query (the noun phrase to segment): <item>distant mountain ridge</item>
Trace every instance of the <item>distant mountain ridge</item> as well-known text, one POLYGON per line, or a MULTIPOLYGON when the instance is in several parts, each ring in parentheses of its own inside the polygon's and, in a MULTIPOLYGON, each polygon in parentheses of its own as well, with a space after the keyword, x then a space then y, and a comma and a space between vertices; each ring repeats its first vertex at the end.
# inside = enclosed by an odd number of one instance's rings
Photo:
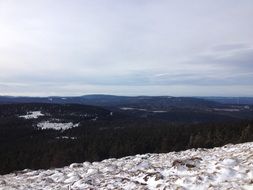
POLYGON ((76 103, 83 104, 87 103, 98 104, 107 104, 107 102, 110 102, 110 104, 118 104, 124 102, 134 102, 138 100, 145 100, 164 99, 171 98, 175 100, 176 99, 193 99, 197 100, 195 99, 201 100, 199 99, 226 104, 253 104, 253 97, 234 97, 200 96, 185 97, 165 96, 119 96, 115 95, 99 94, 89 94, 91 95, 75 96, 57 96, 39 97, 33 96, 35 97, 23 96, 0 96, 0 104, 7 103, 76 103))
POLYGON ((213 101, 225 104, 236 104, 243 105, 241 104, 249 105, 247 104, 253 105, 253 97, 200 97, 198 98, 202 98, 204 99, 213 101))
POLYGON ((215 103, 214 101, 202 99, 203 98, 185 97, 159 96, 125 96, 103 95, 99 95, 93 94, 95 95, 88 95, 72 97, 62 97, 58 96, 46 97, 20 97, 4 96, 0 96, 0 104, 13 103, 44 103, 67 104, 82 104, 100 106, 122 106, 127 105, 138 106, 141 104, 147 105, 148 104, 154 105, 155 104, 163 104, 163 106, 179 106, 183 107, 196 106, 204 107, 214 105, 214 103, 216 107, 219 103, 215 103))

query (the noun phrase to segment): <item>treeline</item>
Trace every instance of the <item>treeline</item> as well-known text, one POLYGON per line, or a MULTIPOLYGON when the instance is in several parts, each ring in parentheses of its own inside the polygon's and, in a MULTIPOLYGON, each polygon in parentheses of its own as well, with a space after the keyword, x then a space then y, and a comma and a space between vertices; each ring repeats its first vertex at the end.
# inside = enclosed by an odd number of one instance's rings
POLYGON ((253 121, 247 121, 219 123, 179 124, 173 124, 165 121, 159 120, 138 119, 126 120, 122 119, 118 120, 101 120, 96 122, 90 121, 81 122, 79 127, 62 132, 51 130, 41 130, 31 127, 31 121, 27 120, 17 120, 6 117, 0 121, 0 173, 5 174, 11 172, 28 168, 32 169, 61 167, 74 162, 97 161, 114 157, 116 158, 131 155, 147 153, 163 153, 173 151, 178 151, 193 148, 211 148, 217 146, 221 146, 230 143, 240 143, 249 141, 253 141, 253 121))

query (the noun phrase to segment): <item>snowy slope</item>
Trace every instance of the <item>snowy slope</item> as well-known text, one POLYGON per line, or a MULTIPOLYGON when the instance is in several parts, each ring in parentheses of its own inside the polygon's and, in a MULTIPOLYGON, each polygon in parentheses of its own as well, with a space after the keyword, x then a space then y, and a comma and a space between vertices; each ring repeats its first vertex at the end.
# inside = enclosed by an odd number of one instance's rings
POLYGON ((28 190, 45 189, 77 190, 78 189, 178 189, 182 190, 186 189, 199 190, 209 189, 212 190, 233 189, 237 190, 242 189, 253 189, 253 143, 245 143, 236 145, 227 145, 221 148, 189 150, 180 152, 173 152, 165 154, 148 154, 125 157, 120 159, 110 159, 100 162, 73 164, 67 167, 49 170, 40 170, 34 171, 26 170, 2 176, 0 176, 0 189, 24 189, 28 190))

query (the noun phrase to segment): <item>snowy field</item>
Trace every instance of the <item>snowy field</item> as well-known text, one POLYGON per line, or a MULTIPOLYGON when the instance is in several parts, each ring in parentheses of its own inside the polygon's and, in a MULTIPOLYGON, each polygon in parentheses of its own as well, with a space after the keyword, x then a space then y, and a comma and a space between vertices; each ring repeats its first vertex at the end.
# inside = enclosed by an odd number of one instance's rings
POLYGON ((247 143, 235 145, 227 145, 222 148, 189 150, 180 152, 173 152, 165 154, 148 154, 125 157, 120 159, 108 159, 100 162, 73 164, 67 167, 48 170, 40 170, 34 171, 26 170, 2 176, 0 176, 0 189, 5 190, 20 189, 27 190, 48 189, 46 190, 55 189, 63 190, 94 189, 154 189, 203 190, 209 189, 212 190, 225 190, 230 189, 238 190, 242 189, 249 190, 253 190, 253 143, 247 143))
POLYGON ((79 123, 75 124, 71 123, 73 122, 65 123, 57 123, 46 121, 45 122, 41 122, 37 124, 37 126, 38 128, 43 130, 48 129, 59 130, 63 130, 61 131, 67 130, 72 128, 80 126, 79 125, 79 123))
POLYGON ((19 116, 19 117, 27 119, 36 119, 41 116, 43 116, 45 115, 40 112, 42 111, 30 111, 32 112, 29 112, 25 115, 23 115, 19 116))
POLYGON ((143 111, 147 111, 147 109, 135 108, 127 107, 123 107, 119 109, 122 110, 127 111, 130 110, 143 111))

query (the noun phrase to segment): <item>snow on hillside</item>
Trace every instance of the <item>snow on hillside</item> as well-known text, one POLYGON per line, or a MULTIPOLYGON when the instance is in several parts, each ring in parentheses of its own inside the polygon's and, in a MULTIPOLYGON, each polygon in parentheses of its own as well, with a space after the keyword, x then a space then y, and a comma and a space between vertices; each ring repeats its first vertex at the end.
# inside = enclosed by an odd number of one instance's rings
POLYGON ((147 109, 135 108, 127 107, 123 107, 119 109, 125 111, 132 110, 143 111, 147 111, 147 109))
POLYGON ((37 127, 41 129, 46 129, 61 130, 63 131, 66 130, 76 127, 80 126, 79 125, 79 123, 75 124, 71 123, 73 122, 65 123, 54 123, 47 121, 43 122, 41 122, 37 124, 37 127))
POLYGON ((253 189, 253 143, 245 143, 236 145, 227 145, 223 147, 211 149, 195 149, 179 152, 173 152, 165 154, 149 154, 130 156, 119 159, 108 159, 100 162, 73 164, 67 167, 48 170, 38 170, 36 171, 26 170, 2 176, 0 176, 0 190, 24 189, 28 190, 45 189, 77 190, 82 189, 151 189, 204 190, 208 189, 213 190, 219 190, 232 189, 236 190, 243 189, 248 190, 253 189))
POLYGON ((42 111, 31 111, 29 112, 25 115, 23 115, 19 116, 19 117, 27 119, 36 119, 41 116, 43 116, 45 115, 40 112, 42 111))

